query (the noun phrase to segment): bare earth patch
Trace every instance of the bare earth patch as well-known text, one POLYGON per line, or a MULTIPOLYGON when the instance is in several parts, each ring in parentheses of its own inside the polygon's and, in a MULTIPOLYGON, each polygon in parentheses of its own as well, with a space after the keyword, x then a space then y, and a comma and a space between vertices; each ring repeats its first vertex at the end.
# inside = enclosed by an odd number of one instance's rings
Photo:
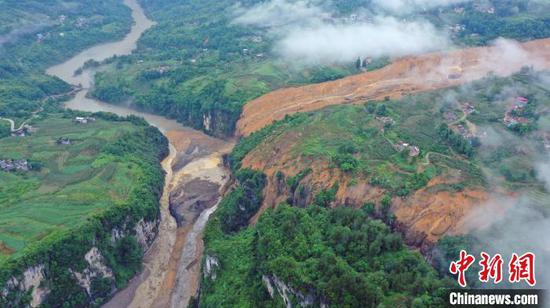
POLYGON ((508 76, 526 66, 532 65, 537 69, 550 68, 550 39, 543 39, 515 45, 498 46, 471 48, 441 53, 435 53, 398 59, 391 64, 379 70, 364 73, 333 81, 299 87, 281 89, 269 93, 246 104, 237 125, 237 136, 246 136, 290 114, 315 110, 331 105, 360 103, 370 100, 380 100, 386 97, 397 98, 414 93, 439 89, 459 85, 482 78, 491 72, 499 76, 508 76))

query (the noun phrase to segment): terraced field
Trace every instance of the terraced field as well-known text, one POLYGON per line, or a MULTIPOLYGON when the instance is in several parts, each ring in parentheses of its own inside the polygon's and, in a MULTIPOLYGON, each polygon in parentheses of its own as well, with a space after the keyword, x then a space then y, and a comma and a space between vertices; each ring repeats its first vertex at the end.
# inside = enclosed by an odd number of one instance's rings
POLYGON ((0 139, 0 160, 10 159, 27 160, 31 167, 29 171, 20 170, 8 171, 0 170, 0 263, 10 257, 19 255, 25 247, 56 232, 61 232, 79 225, 89 217, 115 205, 124 203, 140 175, 141 170, 133 161, 126 161, 117 156, 105 153, 103 149, 128 133, 137 132, 140 128, 129 122, 113 122, 100 119, 87 124, 76 124, 70 119, 56 115, 49 118, 41 119, 32 125, 38 130, 29 137, 8 137, 0 139), (68 138, 71 144, 58 144, 57 140, 62 137, 68 138))

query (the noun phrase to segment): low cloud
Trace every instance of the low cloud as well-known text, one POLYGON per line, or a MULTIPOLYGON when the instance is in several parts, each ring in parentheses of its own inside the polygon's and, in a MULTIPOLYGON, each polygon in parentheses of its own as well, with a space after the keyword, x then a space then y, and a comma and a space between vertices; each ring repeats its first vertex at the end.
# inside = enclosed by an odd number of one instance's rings
MULTIPOLYGON (((550 264, 550 227, 550 210, 548 206, 550 198, 550 155, 540 152, 537 148, 539 142, 515 135, 505 128, 500 129, 495 125, 488 127, 478 127, 478 131, 486 132, 479 152, 482 157, 494 154, 494 147, 522 153, 531 153, 527 156, 513 155, 527 164, 522 168, 532 169, 539 182, 520 188, 511 189, 509 185, 503 185, 501 177, 486 173, 486 178, 491 188, 492 194, 488 200, 471 211, 464 217, 461 223, 471 236, 475 239, 476 247, 491 254, 500 253, 508 263, 511 253, 522 254, 529 251, 536 254, 536 275, 538 288, 550 288, 550 268, 545 265, 550 264)), ((534 58, 517 47, 516 43, 499 39, 495 44, 500 52, 492 52, 495 58, 512 60, 517 57, 521 61, 536 65, 540 59, 534 58)), ((499 92, 489 94, 495 99, 489 103, 498 104, 504 104, 506 99, 529 93, 529 88, 524 86, 522 82, 513 82, 509 84, 498 84, 499 92)), ((543 86, 550 81, 548 73, 538 73, 532 76, 543 86)), ((501 288, 520 287, 527 287, 523 284, 511 285, 504 281, 495 287, 501 288)), ((502 163, 509 164, 510 160, 502 163)))
POLYGON ((374 0, 373 3, 376 6, 385 10, 399 15, 406 14, 416 11, 432 9, 436 7, 453 5, 468 2, 472 0, 374 0))
POLYGON ((393 17, 376 17, 372 23, 348 24, 325 24, 314 27, 296 29, 283 37, 276 46, 275 51, 285 58, 312 64, 327 62, 352 62, 355 58, 369 56, 373 57, 388 56, 394 57, 422 53, 447 47, 449 43, 446 37, 435 29, 429 22, 406 22, 400 21, 393 17))
MULTIPOLYGON (((544 209, 538 205, 534 205, 530 199, 524 196, 514 201, 510 199, 506 200, 500 200, 496 199, 481 208, 470 216, 476 215, 478 221, 480 217, 490 218, 492 225, 490 228, 483 229, 473 232, 472 235, 482 244, 482 248, 490 254, 499 253, 508 260, 512 253, 522 254, 529 251, 536 254, 536 269, 537 287, 542 288, 546 288, 550 287, 550 269, 545 265, 550 263, 550 237, 546 236, 550 233, 550 219, 544 209), (495 204, 508 207, 505 215, 494 215, 495 204)), ((499 287, 506 288, 511 286, 503 282, 499 287)))
POLYGON ((308 23, 330 17, 330 15, 326 10, 322 8, 322 3, 315 1, 299 0, 301 1, 275 0, 264 2, 252 7, 246 8, 239 5, 235 7, 235 14, 237 17, 232 21, 236 24, 256 26, 262 28, 270 28, 288 25, 292 25, 308 23))
POLYGON ((548 161, 536 164, 535 166, 536 174, 538 179, 545 184, 545 187, 548 192, 550 192, 550 159, 549 157, 548 161))
POLYGON ((490 66, 497 74, 501 74, 508 75, 516 71, 516 69, 509 70, 512 68, 523 65, 530 65, 539 68, 545 67, 546 60, 541 56, 537 57, 532 54, 534 53, 527 51, 519 42, 509 39, 499 38, 492 43, 493 48, 489 51, 486 51, 484 55, 480 61, 484 63, 484 65, 490 66), (506 66, 501 64, 506 63, 506 66))
POLYGON ((50 26, 54 23, 51 22, 37 22, 34 24, 24 25, 12 30, 8 33, 0 36, 0 47, 7 43, 12 43, 18 40, 22 36, 30 34, 41 31, 41 30, 50 26))
MULTIPOLYGON (((233 22, 237 24, 257 27, 265 30, 275 41, 273 52, 284 59, 307 64, 343 63, 353 61, 358 57, 376 57, 385 56, 396 57, 423 53, 448 47, 449 41, 446 33, 438 30, 428 21, 415 20, 404 20, 386 13, 376 15, 372 13, 374 5, 360 9, 354 18, 347 16, 339 16, 331 8, 331 2, 324 0, 301 0, 297 1, 283 0, 272 0, 246 8, 239 5, 234 9, 235 17, 233 22)), ((416 0, 408 4, 416 6, 421 2, 429 2, 416 0)))

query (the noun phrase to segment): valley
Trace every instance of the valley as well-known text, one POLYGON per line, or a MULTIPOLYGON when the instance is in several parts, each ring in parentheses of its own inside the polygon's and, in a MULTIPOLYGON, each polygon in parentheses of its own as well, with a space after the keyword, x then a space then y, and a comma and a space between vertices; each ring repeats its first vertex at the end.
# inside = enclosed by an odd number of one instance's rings
MULTIPOLYGON (((0 118, 0 306, 93 307, 363 307, 445 307, 445 290, 458 286, 448 266, 462 248, 471 252, 508 253, 532 250, 543 265, 550 260, 543 233, 548 230, 550 127, 550 33, 547 3, 535 0, 519 1, 470 0, 446 5, 429 4, 400 12, 378 0, 329 2, 299 1, 179 1, 101 0, 93 3, 53 1, 50 6, 31 0, 21 3, 1 3, 0 46, 0 118), (400 34, 407 38, 401 47, 400 34)), ((550 277, 541 270, 539 286, 548 286, 550 277)))
MULTIPOLYGON (((111 57, 131 53, 142 33, 154 24, 144 14, 137 2, 129 0, 124 3, 131 9, 135 23, 123 40, 96 46, 81 52, 70 59, 47 69, 47 74, 57 77, 73 86, 73 98, 64 103, 65 107, 101 115, 107 112, 126 117, 141 117, 167 135, 170 143, 169 153, 162 163, 166 175, 164 180, 165 186, 160 199, 159 213, 150 217, 155 225, 148 237, 152 240, 141 246, 145 250, 143 271, 131 281, 127 287, 116 295, 107 305, 140 307, 144 304, 150 305, 162 303, 167 306, 174 297, 174 307, 185 304, 198 288, 198 276, 201 253, 201 234, 209 215, 213 211, 226 182, 229 178, 223 166, 221 156, 231 150, 232 143, 219 140, 182 126, 175 121, 158 116, 137 111, 126 107, 110 105, 88 97, 88 91, 92 85, 96 67, 82 70, 78 75, 74 72, 90 60, 101 61, 111 57), (202 194, 209 196, 211 201, 202 207, 196 207, 192 196, 187 196, 188 190, 205 183, 210 184, 203 192, 197 192, 199 199, 202 194), (170 212, 185 218, 177 223, 170 212), (165 291, 175 289, 174 294, 165 291)), ((3 239, 3 250, 12 254, 12 247, 22 246, 8 239, 3 239)), ((47 290, 33 300, 33 306, 43 302, 52 290, 47 290)), ((55 191, 51 180, 45 180, 43 186, 55 191)), ((9 203, 17 201, 9 196, 4 201, 9 203)), ((102 301, 103 297, 97 299, 94 294, 91 300, 102 301)), ((114 128, 120 135, 124 132, 119 128, 114 128)), ((131 277, 115 277, 122 281, 131 277)), ((127 185, 127 181, 119 180, 120 184, 127 185)), ((16 223, 11 217, 5 216, 12 223, 16 223)), ((37 117, 41 117, 47 112, 40 112, 37 117)), ((23 154, 15 147, 15 153, 23 154)), ((81 217, 87 217, 81 213, 75 214, 81 217)), ((54 223, 53 231, 59 229, 54 223)), ((37 285, 29 287, 39 290, 37 285)), ((33 125, 44 126, 32 121, 33 125)), ((114 194, 106 194, 111 199, 114 194)), ((13 127, 11 118, 7 119, 13 127)), ((94 120, 93 125, 101 123, 94 120)), ((70 208, 75 206, 69 204, 65 204, 70 208)), ((54 117, 53 122, 60 122, 54 117)), ((80 197, 80 202, 87 202, 80 197)), ((69 118, 65 122, 72 123, 69 118)))

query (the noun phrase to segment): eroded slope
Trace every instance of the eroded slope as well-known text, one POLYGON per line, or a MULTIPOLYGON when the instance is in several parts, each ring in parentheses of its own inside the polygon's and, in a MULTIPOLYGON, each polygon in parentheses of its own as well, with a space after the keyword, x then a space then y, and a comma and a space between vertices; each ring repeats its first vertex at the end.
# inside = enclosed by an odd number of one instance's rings
POLYGON ((374 203, 376 215, 403 231, 407 243, 427 249, 445 234, 465 234, 475 227, 469 220, 470 213, 492 199, 515 197, 520 192, 530 191, 544 194, 543 184, 537 180, 537 163, 544 159, 549 144, 547 87, 544 83, 544 78, 528 71, 506 79, 491 77, 464 87, 407 97, 397 101, 387 101, 347 106, 333 106, 317 112, 297 114, 244 139, 232 158, 242 163, 242 167, 263 171, 268 177, 262 208, 251 221, 256 222, 263 211, 284 202, 299 206, 320 202, 332 206, 350 206, 359 208, 370 202, 374 203), (327 196, 333 198, 326 203, 327 196))
POLYGON ((464 49, 443 53, 436 53, 399 59, 382 69, 357 75, 334 81, 300 87, 288 88, 277 90, 253 100, 245 105, 237 126, 237 135, 245 136, 289 115, 298 112, 317 110, 330 105, 361 103, 367 100, 379 100, 386 97, 397 98, 414 93, 433 90, 455 86, 479 79, 491 73, 501 76, 508 76, 518 71, 524 66, 533 66, 537 69, 550 68, 550 39, 543 39, 520 44, 503 41, 498 41, 494 46, 464 49))

